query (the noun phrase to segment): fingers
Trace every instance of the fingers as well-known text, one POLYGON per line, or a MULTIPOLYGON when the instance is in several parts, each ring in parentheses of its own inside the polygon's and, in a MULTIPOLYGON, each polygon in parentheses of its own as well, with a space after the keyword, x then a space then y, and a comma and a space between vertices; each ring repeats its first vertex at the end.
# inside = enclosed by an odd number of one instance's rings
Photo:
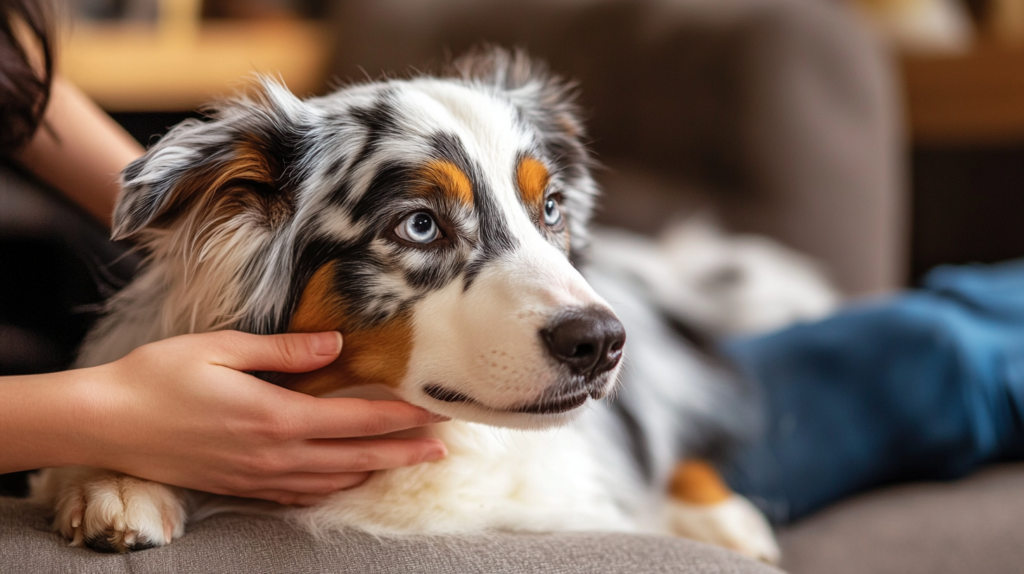
POLYGON ((280 490, 271 490, 261 490, 235 494, 235 496, 265 500, 285 505, 306 506, 312 506, 324 499, 328 495, 316 494, 306 494, 280 490))
POLYGON ((373 471, 412 465, 439 460, 448 454, 442 442, 436 439, 382 439, 376 440, 312 441, 305 453, 305 460, 299 463, 294 471, 274 476, 265 476, 254 482, 250 490, 225 494, 268 500, 283 504, 307 506, 314 504, 330 493, 359 486, 368 479, 373 471))
POLYGON ((275 477, 268 477, 260 482, 269 490, 286 491, 306 495, 316 495, 323 496, 338 491, 356 487, 364 483, 370 476, 371 472, 346 472, 344 473, 292 473, 275 477))
POLYGON ((304 449, 293 470, 299 472, 322 473, 362 472, 388 469, 441 460, 447 456, 447 450, 443 442, 437 439, 426 438, 422 439, 334 440, 324 440, 310 441, 308 448, 304 449))
POLYGON ((233 495, 251 498, 256 498, 290 505, 309 506, 317 503, 331 493, 338 491, 356 487, 364 483, 370 476, 371 472, 353 472, 349 473, 293 473, 263 480, 266 488, 242 492, 233 495))
POLYGON ((401 401, 374 401, 350 398, 315 398, 303 403, 301 413, 295 412, 296 424, 300 425, 300 434, 306 438, 317 439, 360 437, 381 435, 451 420, 447 417, 434 414, 426 410, 401 401))
POLYGON ((329 365, 340 353, 342 346, 342 338, 339 332, 309 333, 295 333, 272 335, 255 335, 232 331, 224 331, 201 336, 210 338, 215 363, 239 371, 307 372, 329 365))
POLYGON ((284 504, 300 504, 313 503, 318 499, 337 491, 356 487, 370 479, 370 473, 338 473, 334 474, 304 473, 293 473, 260 481, 262 488, 239 494, 250 498, 261 498, 284 504), (294 497, 301 500, 292 501, 294 497))

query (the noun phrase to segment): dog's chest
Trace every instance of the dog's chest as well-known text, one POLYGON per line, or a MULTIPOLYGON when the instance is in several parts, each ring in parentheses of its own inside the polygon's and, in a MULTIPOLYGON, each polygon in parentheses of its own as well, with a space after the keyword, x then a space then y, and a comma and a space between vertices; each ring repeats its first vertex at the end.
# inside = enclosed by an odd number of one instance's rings
POLYGON ((449 455, 444 461, 381 472, 360 488, 337 493, 320 506, 294 512, 293 518, 314 530, 354 527, 376 534, 448 533, 493 530, 546 531, 569 530, 635 530, 633 522, 615 502, 607 472, 600 469, 590 443, 572 427, 540 432, 511 431, 460 422, 438 425, 437 434, 448 445, 449 455))

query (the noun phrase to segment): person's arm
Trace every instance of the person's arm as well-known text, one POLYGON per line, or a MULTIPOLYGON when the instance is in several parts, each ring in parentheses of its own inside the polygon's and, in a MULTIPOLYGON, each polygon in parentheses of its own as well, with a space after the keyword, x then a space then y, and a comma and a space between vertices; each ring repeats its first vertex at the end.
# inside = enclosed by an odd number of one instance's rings
POLYGON ((444 444, 433 438, 384 438, 376 436, 447 420, 404 402, 311 397, 264 382, 242 371, 304 372, 326 366, 338 356, 342 344, 338 333, 298 334, 261 336, 225 331, 176 337, 140 347, 122 359, 106 365, 42 375, 0 377, 0 473, 44 467, 86 465, 110 469, 161 482, 221 494, 259 498, 290 504, 311 504, 329 492, 362 484, 371 471, 437 460, 447 455, 444 444))
POLYGON ((52 85, 50 99, 41 124, 28 144, 15 155, 16 159, 38 177, 56 188, 94 217, 109 227, 115 203, 119 190, 118 175, 123 168, 144 153, 143 148, 112 119, 71 84, 56 75, 52 85))

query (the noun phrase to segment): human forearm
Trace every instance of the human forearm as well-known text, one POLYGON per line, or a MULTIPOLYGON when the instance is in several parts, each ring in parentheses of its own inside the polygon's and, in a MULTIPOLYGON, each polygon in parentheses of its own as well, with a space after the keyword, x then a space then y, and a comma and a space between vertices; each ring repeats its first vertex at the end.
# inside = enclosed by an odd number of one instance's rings
POLYGON ((254 371, 307 372, 334 362, 342 348, 338 333, 257 336, 233 331, 178 337, 146 345, 112 363, 91 368, 44 375, 0 378, 0 472, 66 465, 95 466, 174 485, 217 493, 307 504, 335 490, 354 486, 367 479, 371 471, 438 460, 447 454, 444 445, 434 437, 398 438, 389 434, 447 420, 403 402, 311 397, 272 385, 244 373, 254 371))
POLYGON ((0 473, 54 466, 61 466, 87 463, 92 456, 83 448, 89 442, 87 418, 97 409, 95 398, 89 395, 90 379, 95 376, 95 369, 80 369, 48 374, 0 378, 0 473))
POLYGON ((144 149, 115 122, 78 90, 58 76, 54 78, 50 100, 42 123, 30 142, 17 156, 18 161, 44 181, 52 185, 108 227, 119 189, 118 174, 130 162, 142 155, 144 149))

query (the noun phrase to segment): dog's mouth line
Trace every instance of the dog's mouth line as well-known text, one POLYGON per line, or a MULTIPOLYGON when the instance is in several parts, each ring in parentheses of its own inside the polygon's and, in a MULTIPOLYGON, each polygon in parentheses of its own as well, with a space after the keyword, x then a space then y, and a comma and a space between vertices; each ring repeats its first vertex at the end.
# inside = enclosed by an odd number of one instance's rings
POLYGON ((599 398, 597 389, 582 391, 568 396, 546 399, 539 402, 508 408, 496 408, 488 406, 462 393, 445 388, 438 385, 428 385, 423 387, 424 393, 433 398, 442 402, 472 404, 488 410, 500 412, 522 414, 557 414, 572 410, 581 406, 592 396, 599 398))

